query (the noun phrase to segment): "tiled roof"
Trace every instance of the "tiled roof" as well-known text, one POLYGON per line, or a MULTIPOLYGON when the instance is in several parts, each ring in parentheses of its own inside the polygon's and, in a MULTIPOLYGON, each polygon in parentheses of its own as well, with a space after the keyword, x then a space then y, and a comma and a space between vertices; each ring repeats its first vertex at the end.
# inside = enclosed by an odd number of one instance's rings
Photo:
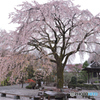
POLYGON ((88 68, 100 68, 100 63, 97 62, 93 62, 89 64, 90 65, 86 67, 88 68))

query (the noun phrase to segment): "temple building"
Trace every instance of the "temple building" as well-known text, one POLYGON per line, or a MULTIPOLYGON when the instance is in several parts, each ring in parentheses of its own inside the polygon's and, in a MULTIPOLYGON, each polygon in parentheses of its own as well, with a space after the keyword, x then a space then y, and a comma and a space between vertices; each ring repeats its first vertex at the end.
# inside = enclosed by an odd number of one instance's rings
POLYGON ((100 83, 100 63, 92 61, 87 67, 83 69, 83 70, 87 72, 88 76, 87 84, 88 83, 94 83, 95 82, 100 83))

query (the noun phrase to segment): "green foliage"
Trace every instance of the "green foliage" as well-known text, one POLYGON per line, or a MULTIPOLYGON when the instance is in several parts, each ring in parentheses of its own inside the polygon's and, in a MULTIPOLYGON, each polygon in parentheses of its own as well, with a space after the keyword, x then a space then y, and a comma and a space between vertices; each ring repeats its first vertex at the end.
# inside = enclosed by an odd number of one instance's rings
POLYGON ((36 83, 32 82, 30 82, 28 86, 25 87, 28 89, 34 89, 36 85, 36 83))
POLYGON ((98 81, 94 81, 94 83, 98 83, 98 81))
POLYGON ((32 89, 33 88, 29 85, 25 87, 28 89, 32 89))
POLYGON ((89 65, 87 61, 86 60, 83 64, 82 68, 85 68, 89 65))
POLYGON ((71 88, 75 88, 77 83, 77 78, 74 76, 72 76, 71 80, 68 84, 68 87, 71 88))
POLYGON ((77 79, 74 75, 71 79, 70 83, 73 84, 77 84, 77 79))
POLYGON ((9 73, 5 76, 7 77, 5 80, 1 81, 1 85, 4 86, 10 85, 9 81, 12 74, 12 71, 8 72, 9 73))
POLYGON ((29 85, 33 87, 36 86, 36 83, 32 82, 30 82, 29 85))
POLYGON ((77 83, 82 84, 84 83, 84 80, 82 79, 78 79, 77 83))
POLYGON ((4 86, 4 81, 1 81, 1 86, 4 86))
POLYGON ((7 77, 7 83, 10 79, 10 77, 7 77))
POLYGON ((19 77, 15 77, 15 83, 16 81, 18 78, 19 77))
POLYGON ((9 82, 10 78, 11 77, 7 77, 4 81, 1 81, 1 86, 6 86, 10 84, 9 82))
POLYGON ((29 65, 26 70, 27 70, 28 74, 28 79, 32 79, 31 78, 35 76, 33 75, 35 71, 33 70, 33 66, 31 65, 29 65))
POLYGON ((84 83, 86 83, 88 78, 87 72, 86 71, 82 71, 79 73, 79 77, 77 78, 82 79, 84 80, 84 83))
POLYGON ((64 74, 64 84, 67 85, 71 80, 71 76, 72 78, 73 74, 74 73, 64 72, 63 76, 64 74))
POLYGON ((11 71, 5 76, 7 77, 11 77, 12 73, 12 71, 11 71))
POLYGON ((100 89, 100 87, 96 85, 90 84, 68 84, 68 88, 72 88, 79 87, 83 89, 91 90, 95 90, 93 89, 97 90, 100 89))

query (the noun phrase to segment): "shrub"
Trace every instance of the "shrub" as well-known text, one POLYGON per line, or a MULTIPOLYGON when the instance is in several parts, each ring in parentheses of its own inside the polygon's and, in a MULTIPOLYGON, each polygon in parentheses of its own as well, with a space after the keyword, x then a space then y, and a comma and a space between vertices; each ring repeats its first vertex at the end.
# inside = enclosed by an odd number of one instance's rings
POLYGON ((1 86, 4 86, 4 81, 1 81, 1 86))
POLYGON ((1 81, 1 86, 6 86, 11 84, 9 82, 10 78, 10 77, 7 77, 5 80, 1 81))
POLYGON ((77 79, 74 75, 71 79, 70 83, 73 84, 77 84, 77 79))
POLYGON ((84 80, 83 79, 79 79, 77 82, 80 84, 83 84, 84 82, 84 80))
POLYGON ((68 88, 71 88, 80 87, 84 89, 88 89, 90 90, 93 89, 97 89, 95 90, 99 89, 98 86, 90 84, 68 84, 68 88))
POLYGON ((34 89, 36 85, 36 83, 32 82, 30 82, 28 86, 25 87, 28 89, 34 89))
POLYGON ((96 81, 93 83, 98 83, 98 81, 96 81))
POLYGON ((35 88, 36 84, 37 83, 31 82, 28 84, 33 88, 35 88))
POLYGON ((32 89, 33 88, 29 85, 25 87, 28 89, 32 89))
POLYGON ((76 84, 70 84, 69 82, 68 87, 69 88, 76 88, 76 84))

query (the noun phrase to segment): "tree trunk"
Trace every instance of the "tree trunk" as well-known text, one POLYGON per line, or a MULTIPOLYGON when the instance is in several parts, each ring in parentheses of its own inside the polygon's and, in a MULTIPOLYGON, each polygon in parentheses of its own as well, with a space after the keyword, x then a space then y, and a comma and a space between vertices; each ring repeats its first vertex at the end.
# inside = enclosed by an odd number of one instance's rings
POLYGON ((64 67, 62 67, 62 64, 57 64, 57 88, 63 88, 63 75, 64 67))
POLYGON ((21 80, 22 86, 23 89, 24 80, 24 77, 23 76, 21 80))
POLYGON ((40 89, 41 85, 41 80, 38 80, 38 86, 40 89))

